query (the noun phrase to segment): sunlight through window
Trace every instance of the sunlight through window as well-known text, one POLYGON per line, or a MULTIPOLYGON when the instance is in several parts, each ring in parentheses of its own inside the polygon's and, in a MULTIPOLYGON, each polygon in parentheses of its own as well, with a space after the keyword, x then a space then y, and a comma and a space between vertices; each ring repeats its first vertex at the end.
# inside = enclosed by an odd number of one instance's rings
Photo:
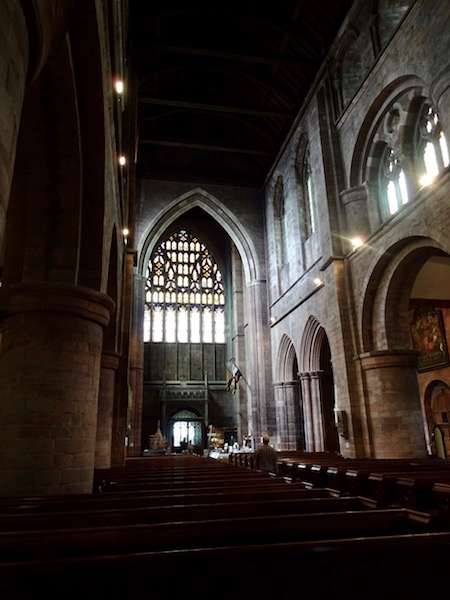
POLYGON ((225 343, 225 297, 222 276, 217 264, 206 246, 182 228, 159 245, 154 251, 147 270, 144 317, 144 341, 162 342, 225 343))

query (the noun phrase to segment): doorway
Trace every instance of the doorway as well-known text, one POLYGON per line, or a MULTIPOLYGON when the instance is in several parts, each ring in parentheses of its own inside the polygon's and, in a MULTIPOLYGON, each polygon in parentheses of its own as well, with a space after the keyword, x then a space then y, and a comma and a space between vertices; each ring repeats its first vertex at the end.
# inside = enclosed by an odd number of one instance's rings
POLYGON ((170 424, 170 435, 172 452, 177 453, 181 453, 185 451, 188 443, 193 445, 195 453, 200 453, 204 447, 203 434, 203 420, 199 416, 192 412, 187 410, 183 410, 173 415, 170 424))

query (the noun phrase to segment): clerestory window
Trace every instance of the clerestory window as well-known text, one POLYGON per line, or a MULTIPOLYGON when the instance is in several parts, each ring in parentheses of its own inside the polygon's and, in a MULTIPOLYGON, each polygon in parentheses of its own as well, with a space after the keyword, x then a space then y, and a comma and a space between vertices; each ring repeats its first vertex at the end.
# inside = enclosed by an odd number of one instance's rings
POLYGON ((389 209, 389 214, 393 216, 402 206, 408 202, 408 195, 405 177, 398 154, 391 147, 386 147, 383 159, 383 168, 381 174, 382 178, 381 189, 386 198, 389 209))
POLYGON ((314 183, 311 166, 309 151, 305 153, 303 176, 304 188, 303 199, 304 197, 304 218, 305 236, 307 240, 316 230, 316 217, 315 213, 316 211, 315 202, 316 204, 314 183))
POLYGON ((449 165, 449 154, 447 145, 438 115, 435 109, 430 105, 425 103, 418 121, 417 140, 417 144, 419 159, 420 184, 425 185, 431 182, 443 169, 449 165))
POLYGON ((201 241, 182 228, 159 245, 154 251, 148 264, 145 292, 144 323, 144 341, 178 343, 225 343, 225 298, 222 274, 216 262, 208 249, 201 241))

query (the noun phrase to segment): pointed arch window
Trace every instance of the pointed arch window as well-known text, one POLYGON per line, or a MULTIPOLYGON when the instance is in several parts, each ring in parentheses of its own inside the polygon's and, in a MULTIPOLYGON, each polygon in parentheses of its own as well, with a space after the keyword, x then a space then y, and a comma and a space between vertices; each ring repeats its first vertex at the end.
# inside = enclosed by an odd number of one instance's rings
POLYGON ((144 341, 175 343, 201 343, 225 343, 225 298, 222 274, 210 251, 201 241, 186 230, 181 229, 159 245, 154 251, 148 264, 145 291, 144 326, 144 341))
POLYGON ((287 263, 287 234, 286 229, 287 225, 286 220, 286 212, 283 181, 280 175, 277 180, 273 202, 274 206, 274 213, 275 217, 274 224, 274 231, 275 233, 277 253, 279 261, 279 265, 282 266, 287 263))
POLYGON ((305 239, 308 239, 316 230, 316 210, 315 191, 309 151, 306 151, 303 166, 303 207, 304 219, 305 239))
POLYGON ((447 144, 437 112, 430 104, 425 103, 422 109, 418 122, 418 127, 417 144, 419 160, 420 183, 423 185, 429 183, 445 168, 449 165, 449 154, 447 144))
POLYGON ((402 168, 399 154, 387 145, 383 155, 380 187, 387 203, 390 215, 395 214, 402 206, 408 202, 408 196, 405 175, 402 168))

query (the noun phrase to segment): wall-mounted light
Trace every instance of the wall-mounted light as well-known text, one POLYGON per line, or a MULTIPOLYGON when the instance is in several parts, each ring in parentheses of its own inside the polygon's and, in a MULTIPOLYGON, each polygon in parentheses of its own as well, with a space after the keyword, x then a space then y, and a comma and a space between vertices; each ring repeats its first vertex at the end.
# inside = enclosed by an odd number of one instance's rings
POLYGON ((428 174, 424 174, 420 179, 419 182, 422 187, 424 187, 432 184, 434 180, 434 177, 428 174))
POLYGON ((270 318, 270 322, 271 324, 275 324, 277 320, 275 316, 271 316, 270 318))
POLYGON ((124 240, 124 244, 127 244, 128 240, 129 230, 128 228, 124 228, 122 231, 122 233, 124 240))
POLYGON ((351 240, 351 242, 353 251, 355 251, 362 246, 363 246, 363 241, 360 237, 356 237, 351 240))
POLYGON ((323 284, 323 280, 321 278, 317 277, 313 279, 313 281, 316 286, 319 286, 323 284))
POLYGON ((122 94, 124 89, 123 82, 122 80, 116 80, 115 85, 116 92, 119 94, 122 94))
POLYGON ((120 165, 123 166, 126 164, 126 160, 125 156, 121 155, 118 160, 120 165))

